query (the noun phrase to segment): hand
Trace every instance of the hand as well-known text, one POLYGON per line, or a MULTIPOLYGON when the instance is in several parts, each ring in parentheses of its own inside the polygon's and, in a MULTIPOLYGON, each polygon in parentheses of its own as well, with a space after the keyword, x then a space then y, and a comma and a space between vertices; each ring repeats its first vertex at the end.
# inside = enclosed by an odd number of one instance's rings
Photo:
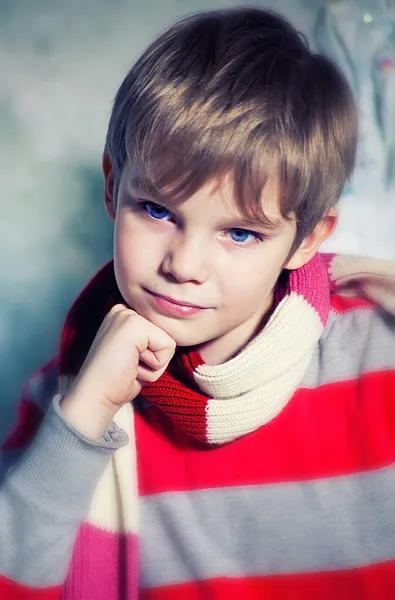
POLYGON ((61 403, 62 413, 73 425, 88 437, 100 438, 121 406, 135 398, 140 392, 145 382, 156 381, 164 372, 175 351, 175 341, 164 331, 121 303, 114 306, 105 318, 95 338, 79 374, 70 392, 61 403))

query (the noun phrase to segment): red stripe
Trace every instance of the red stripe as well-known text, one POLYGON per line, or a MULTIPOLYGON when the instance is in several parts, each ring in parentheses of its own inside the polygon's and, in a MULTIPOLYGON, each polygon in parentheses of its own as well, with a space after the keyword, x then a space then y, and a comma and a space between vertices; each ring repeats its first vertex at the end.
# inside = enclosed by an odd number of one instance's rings
POLYGON ((352 311, 359 308, 364 308, 374 310, 376 306, 369 301, 365 299, 357 297, 349 297, 337 295, 332 295, 330 300, 331 310, 337 313, 342 314, 352 311))
POLYGON ((1 450, 12 450, 21 448, 30 443, 36 434, 44 416, 41 410, 35 403, 23 399, 18 406, 18 414, 16 424, 4 443, 1 450))
POLYGON ((211 448, 193 440, 157 407, 151 407, 136 413, 136 437, 140 495, 146 495, 167 491, 201 489, 237 485, 250 485, 336 476, 388 466, 395 461, 395 372, 383 372, 365 375, 358 380, 328 385, 312 390, 299 390, 283 411, 273 420, 253 433, 223 446, 211 448))
POLYGON ((3 600, 58 600, 61 598, 62 586, 56 586, 44 589, 42 588, 30 588, 16 583, 0 575, 0 598, 3 600))
POLYGON ((394 584, 395 568, 395 562, 389 562, 384 564, 370 566, 359 569, 324 573, 247 578, 239 579, 222 578, 163 587, 150 590, 141 590, 139 596, 141 600, 214 600, 224 599, 229 600, 360 600, 392 600, 395 596, 394 584))

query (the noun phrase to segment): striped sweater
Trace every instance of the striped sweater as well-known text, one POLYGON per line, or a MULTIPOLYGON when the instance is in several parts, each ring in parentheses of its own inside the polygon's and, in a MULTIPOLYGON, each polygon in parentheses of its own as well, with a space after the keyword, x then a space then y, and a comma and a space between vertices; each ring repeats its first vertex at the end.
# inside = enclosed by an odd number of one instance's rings
POLYGON ((205 366, 196 351, 178 352, 165 375, 157 383, 145 386, 142 397, 122 409, 100 442, 87 440, 65 422, 59 409, 59 391, 66 391, 105 312, 116 296, 111 264, 90 283, 70 312, 63 335, 60 356, 43 368, 28 384, 20 405, 18 423, 3 447, 0 495, 0 599, 114 600, 139 598, 152 600, 239 599, 389 599, 395 596, 395 521, 393 517, 395 485, 395 267, 379 262, 321 255, 278 286, 276 308, 266 327, 235 359, 216 367, 205 366), (89 304, 100 288, 103 304, 89 304))

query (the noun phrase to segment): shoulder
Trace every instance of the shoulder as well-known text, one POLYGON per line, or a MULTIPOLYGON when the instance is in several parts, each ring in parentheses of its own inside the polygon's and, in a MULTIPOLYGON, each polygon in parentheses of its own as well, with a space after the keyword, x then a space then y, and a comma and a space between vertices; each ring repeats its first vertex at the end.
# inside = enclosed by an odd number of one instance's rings
POLYGON ((395 315, 363 299, 340 296, 333 296, 327 325, 319 341, 304 382, 309 387, 354 379, 373 373, 385 372, 393 375, 395 384, 395 315))
POLYGON ((374 345, 386 343, 395 344, 395 315, 365 299, 357 297, 349 297, 337 295, 331 296, 331 304, 328 322, 321 340, 322 344, 335 343, 341 340, 345 343, 352 343, 365 348, 369 345, 374 345))
POLYGON ((356 360, 360 361, 361 367, 368 369, 374 369, 395 368, 395 316, 384 309, 371 304, 365 300, 341 298, 336 300, 330 314, 327 330, 322 341, 323 345, 336 346, 340 349, 347 349, 348 355, 354 355, 356 360))
POLYGON ((17 408, 17 417, 14 426, 1 447, 1 451, 19 450, 25 447, 34 437, 37 432, 45 414, 48 410, 54 396, 58 390, 58 358, 56 357, 48 362, 35 373, 28 381, 24 387, 21 399, 17 408))

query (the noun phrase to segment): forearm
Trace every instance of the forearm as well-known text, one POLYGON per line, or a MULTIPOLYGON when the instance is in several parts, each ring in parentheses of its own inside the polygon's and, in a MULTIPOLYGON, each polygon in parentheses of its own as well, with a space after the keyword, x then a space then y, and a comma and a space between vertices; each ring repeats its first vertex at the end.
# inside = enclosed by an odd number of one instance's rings
POLYGON ((88 440, 65 421, 58 405, 55 401, 50 408, 36 437, 17 463, 8 470, 0 485, 0 575, 22 584, 31 586, 56 585, 64 580, 67 572, 79 526, 86 518, 95 487, 114 451, 126 442, 126 435, 114 425, 110 425, 102 439, 96 442, 88 440))

